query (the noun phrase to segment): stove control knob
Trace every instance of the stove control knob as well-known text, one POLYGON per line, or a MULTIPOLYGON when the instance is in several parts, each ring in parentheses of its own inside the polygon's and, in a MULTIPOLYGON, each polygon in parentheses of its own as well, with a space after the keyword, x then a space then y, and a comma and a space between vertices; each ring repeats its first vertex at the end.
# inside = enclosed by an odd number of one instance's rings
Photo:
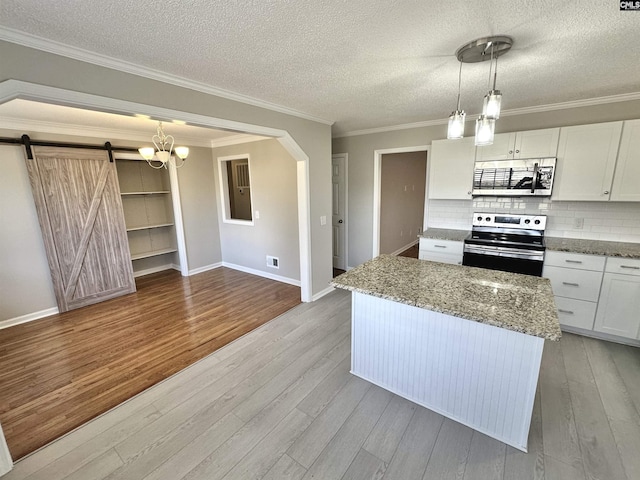
POLYGON ((483 217, 479 216, 477 218, 478 221, 482 221, 483 217))
POLYGON ((488 222, 492 220, 491 219, 490 217, 486 217, 486 219, 484 219, 488 222))
POLYGON ((538 219, 537 219, 533 222, 537 225, 541 224, 540 223, 540 220, 538 219))
POLYGON ((525 219, 524 222, 525 224, 529 224, 530 223, 530 219, 525 219))

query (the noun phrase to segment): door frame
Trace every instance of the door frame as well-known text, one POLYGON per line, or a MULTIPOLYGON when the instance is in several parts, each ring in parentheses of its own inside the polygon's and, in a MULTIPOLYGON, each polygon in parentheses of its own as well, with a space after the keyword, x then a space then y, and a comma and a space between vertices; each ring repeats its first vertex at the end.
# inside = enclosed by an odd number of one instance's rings
POLYGON ((381 184, 382 162, 382 156, 386 154, 403 153, 420 152, 424 151, 427 156, 425 192, 425 201, 423 219, 423 230, 427 223, 428 209, 427 193, 429 174, 429 155, 430 145, 418 145, 420 146, 399 147, 374 150, 374 178, 373 201, 373 239, 372 243, 373 247, 372 252, 374 258, 380 255, 380 223, 381 201, 381 184))
POLYGON ((309 182, 309 157, 288 132, 284 130, 187 112, 106 97, 10 79, 0 83, 0 104, 17 98, 124 115, 147 115, 152 118, 167 121, 178 120, 196 126, 229 130, 276 138, 296 161, 300 263, 301 297, 302 302, 313 302, 312 283, 310 195, 309 182))
POLYGON ((349 217, 348 210, 348 153, 338 153, 336 154, 332 154, 332 162, 334 158, 342 158, 344 161, 344 186, 345 190, 344 199, 344 245, 345 265, 345 269, 348 270, 350 269, 348 258, 349 258, 348 251, 348 237, 349 239, 348 230, 348 224, 349 226, 348 217, 349 217))

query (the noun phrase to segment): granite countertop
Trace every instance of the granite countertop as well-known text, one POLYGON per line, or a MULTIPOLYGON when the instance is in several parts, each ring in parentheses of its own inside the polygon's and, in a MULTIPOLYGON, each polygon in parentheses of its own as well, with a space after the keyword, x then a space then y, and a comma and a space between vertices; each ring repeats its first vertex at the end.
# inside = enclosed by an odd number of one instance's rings
POLYGON ((545 237, 546 246, 548 250, 606 256, 633 258, 640 259, 640 243, 621 242, 580 239, 553 237, 545 237))
POLYGON ((446 229, 436 228, 429 228, 422 233, 419 237, 426 238, 443 240, 458 241, 462 241, 471 233, 467 230, 446 229))
MULTIPOLYGON (((545 242, 548 250, 587 254, 640 259, 640 243, 608 241, 568 238, 545 236, 545 242)), ((422 233, 419 237, 443 240, 462 241, 469 235, 470 231, 466 230, 445 229, 437 228, 430 228, 422 233)))
POLYGON ((335 278, 332 283, 334 287, 366 294, 442 313, 556 341, 561 337, 561 333, 550 280, 544 278, 465 266, 447 264, 387 255, 381 255, 335 278))

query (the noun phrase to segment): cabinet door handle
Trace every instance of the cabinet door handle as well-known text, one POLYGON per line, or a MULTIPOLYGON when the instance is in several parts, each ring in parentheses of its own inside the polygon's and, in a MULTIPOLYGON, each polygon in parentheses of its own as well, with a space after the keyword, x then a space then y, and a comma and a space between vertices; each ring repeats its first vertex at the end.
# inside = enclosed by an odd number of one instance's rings
POLYGON ((574 260, 568 260, 568 259, 564 261, 567 263, 581 264, 583 263, 582 261, 574 260))
POLYGON ((562 313, 569 314, 573 315, 574 313, 573 311, 567 310, 562 309, 558 308, 558 312, 562 313))
POLYGON ((603 193, 606 195, 610 194, 609 193, 609 191, 604 191, 603 193))
POLYGON ((516 153, 520 153, 520 151, 518 150, 515 151, 516 153))
POLYGON ((513 154, 513 150, 511 150, 510 149, 509 154, 513 154))
POLYGON ((448 248, 444 245, 436 245, 438 244, 434 245, 434 247, 439 248, 448 248))
POLYGON ((640 270, 640 267, 638 266, 634 266, 620 265, 620 268, 629 269, 640 270))
POLYGON ((562 282, 563 285, 578 287, 579 287, 579 284, 578 283, 568 282, 562 282))

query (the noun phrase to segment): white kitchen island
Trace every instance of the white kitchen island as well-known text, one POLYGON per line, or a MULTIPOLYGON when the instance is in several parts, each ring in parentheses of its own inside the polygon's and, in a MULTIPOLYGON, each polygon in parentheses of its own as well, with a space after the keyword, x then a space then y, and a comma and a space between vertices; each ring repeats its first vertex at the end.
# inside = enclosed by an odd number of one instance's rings
POLYGON ((352 373, 383 388, 526 452, 528 436, 544 340, 558 340, 561 336, 551 285, 547 279, 490 270, 382 255, 336 278, 334 286, 352 291, 352 373))

